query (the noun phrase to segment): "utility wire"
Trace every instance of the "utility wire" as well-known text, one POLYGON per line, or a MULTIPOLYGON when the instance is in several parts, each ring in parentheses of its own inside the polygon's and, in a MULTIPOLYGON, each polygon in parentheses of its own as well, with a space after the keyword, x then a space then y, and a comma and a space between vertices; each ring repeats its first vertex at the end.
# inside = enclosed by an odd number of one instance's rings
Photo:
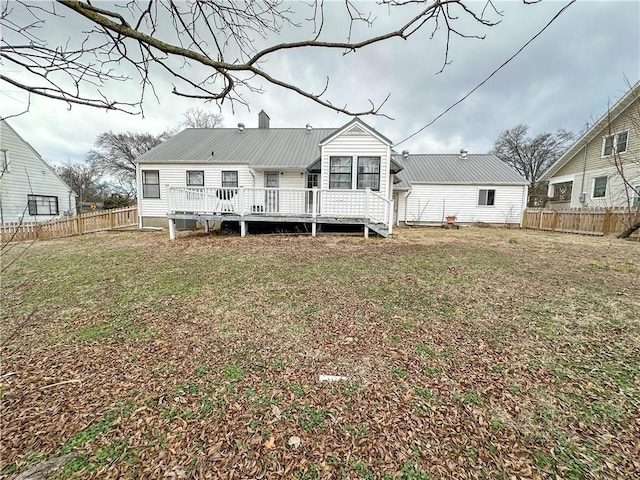
POLYGON ((457 101, 451 105, 427 124, 414 133, 392 146, 396 147, 401 144, 412 138, 433 124, 456 106, 465 100, 488 81, 505 66, 509 63, 548 28, 567 8, 578 0, 572 0, 567 4, 535 35, 530 39, 516 52, 508 59, 497 68, 486 78, 469 92, 457 101))

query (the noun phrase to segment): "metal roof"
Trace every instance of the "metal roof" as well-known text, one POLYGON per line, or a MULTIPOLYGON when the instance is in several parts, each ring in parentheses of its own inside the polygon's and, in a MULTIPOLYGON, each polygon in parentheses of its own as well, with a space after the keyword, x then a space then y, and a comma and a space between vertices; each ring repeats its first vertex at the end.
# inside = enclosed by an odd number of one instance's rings
POLYGON ((456 154, 414 154, 407 157, 400 155, 394 155, 393 159, 405 168, 396 175, 402 180, 395 188, 406 188, 415 183, 446 184, 456 184, 523 185, 528 184, 527 180, 498 158, 491 154, 468 154, 465 159, 456 154))
POLYGON ((136 163, 247 163, 254 167, 275 168, 308 168, 320 155, 319 143, 323 139, 335 132, 336 128, 315 128, 309 131, 305 128, 245 128, 242 132, 237 128, 189 129, 184 130, 137 158, 136 163))
POLYGON ((327 142, 339 134, 349 129, 352 125, 357 124, 361 126, 366 128, 369 132, 383 141, 391 145, 393 142, 376 130, 368 125, 358 117, 355 117, 349 122, 338 129, 336 129, 332 132, 326 137, 322 139, 320 143, 325 143, 327 142))

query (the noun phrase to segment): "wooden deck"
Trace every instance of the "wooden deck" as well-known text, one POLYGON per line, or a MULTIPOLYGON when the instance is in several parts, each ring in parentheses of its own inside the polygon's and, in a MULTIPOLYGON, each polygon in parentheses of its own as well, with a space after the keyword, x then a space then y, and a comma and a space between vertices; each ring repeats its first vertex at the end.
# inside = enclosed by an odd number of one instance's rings
POLYGON ((240 223, 241 235, 246 236, 246 226, 248 222, 265 223, 278 222, 310 224, 313 237, 317 234, 317 225, 326 224, 363 225, 365 238, 369 233, 370 229, 387 238, 392 233, 393 201, 387 199, 378 193, 368 190, 283 189, 241 187, 237 188, 169 187, 169 223, 170 237, 175 239, 175 220, 225 221, 236 221, 240 223))

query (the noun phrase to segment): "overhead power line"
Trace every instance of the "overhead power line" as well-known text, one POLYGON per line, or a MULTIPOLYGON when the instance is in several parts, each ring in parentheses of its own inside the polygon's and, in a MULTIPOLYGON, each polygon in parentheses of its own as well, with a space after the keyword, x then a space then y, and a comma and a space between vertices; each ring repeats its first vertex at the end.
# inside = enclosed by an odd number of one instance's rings
POLYGON ((427 124, 415 132, 394 145, 392 146, 395 147, 405 142, 420 133, 433 124, 456 106, 461 103, 492 78, 497 73, 518 55, 531 43, 538 37, 570 6, 578 0, 572 0, 558 11, 552 19, 535 35, 530 39, 517 51, 497 68, 487 77, 480 83, 465 95, 447 108, 427 124))

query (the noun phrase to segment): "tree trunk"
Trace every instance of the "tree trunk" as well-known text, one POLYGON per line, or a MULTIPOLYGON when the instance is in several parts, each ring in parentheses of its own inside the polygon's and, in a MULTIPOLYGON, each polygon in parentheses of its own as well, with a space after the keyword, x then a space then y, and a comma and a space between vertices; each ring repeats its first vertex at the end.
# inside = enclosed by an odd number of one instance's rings
POLYGON ((629 238, 636 230, 640 229, 640 220, 637 220, 636 222, 631 225, 628 229, 619 234, 617 238, 629 238))

